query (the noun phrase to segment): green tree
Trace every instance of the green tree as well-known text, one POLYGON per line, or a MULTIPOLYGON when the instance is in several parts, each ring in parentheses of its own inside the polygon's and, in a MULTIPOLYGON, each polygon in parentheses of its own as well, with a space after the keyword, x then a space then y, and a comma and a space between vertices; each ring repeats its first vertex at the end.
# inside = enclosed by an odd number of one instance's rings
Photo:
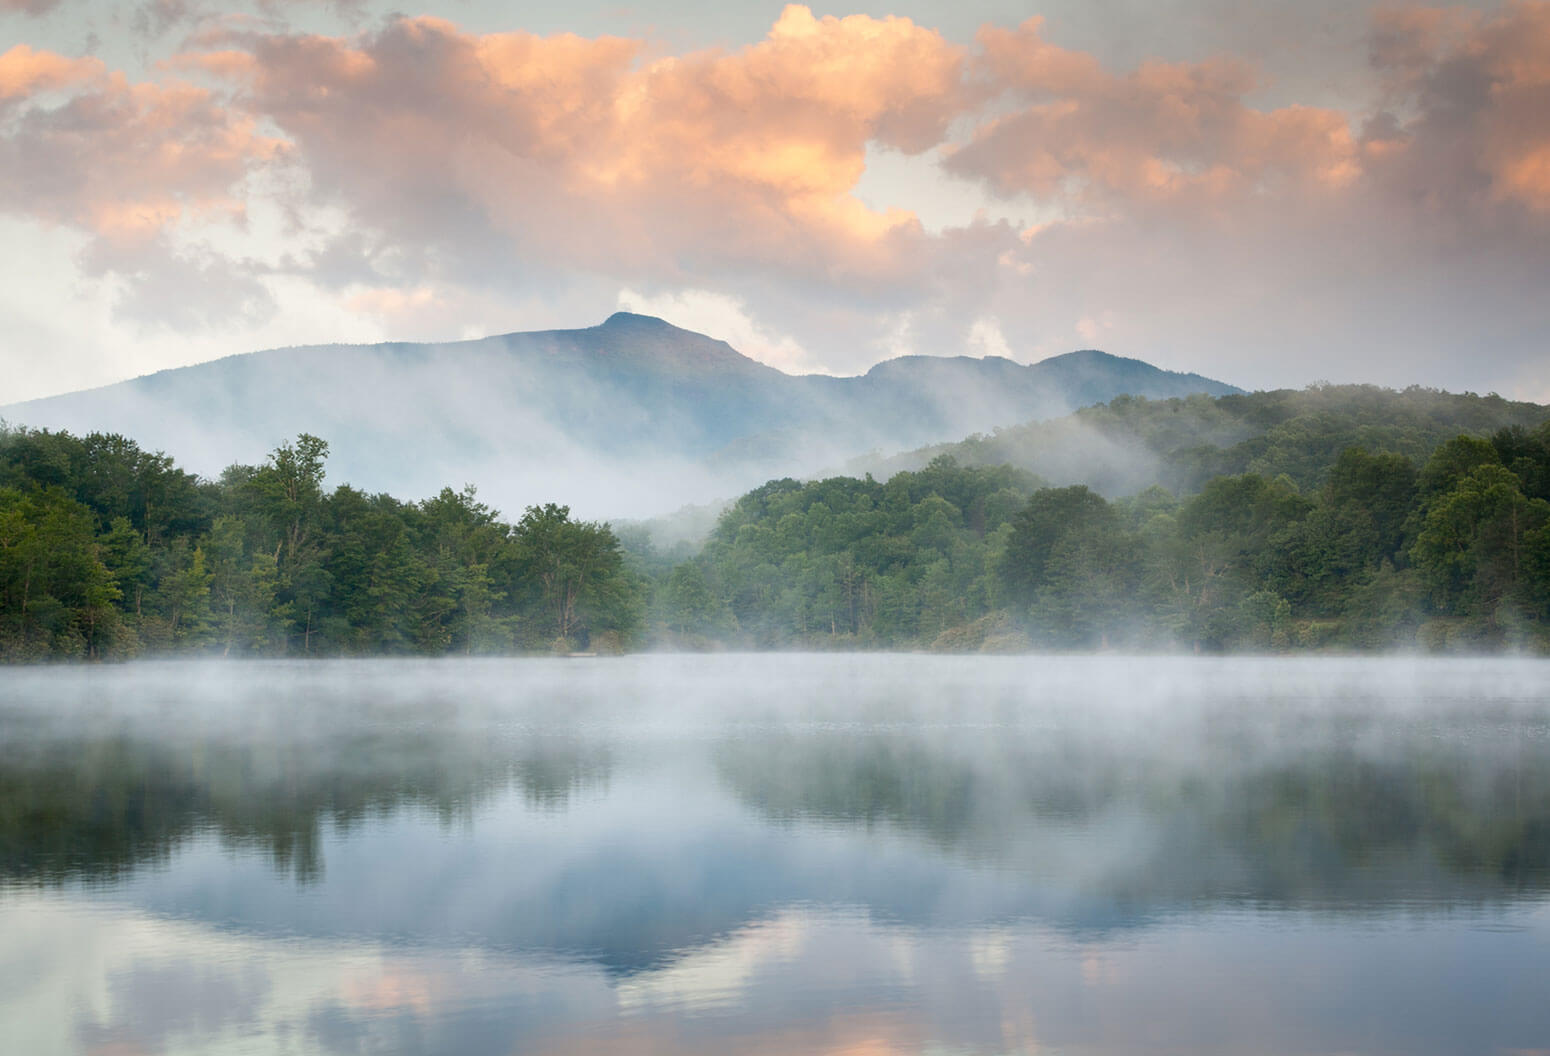
POLYGON ((538 623, 552 641, 565 643, 587 639, 594 630, 609 630, 621 633, 633 633, 640 617, 638 593, 626 573, 618 541, 606 525, 572 520, 567 506, 548 504, 528 508, 513 530, 519 570, 531 581, 541 619, 538 623))
POLYGON ((664 586, 664 615, 669 627, 680 634, 708 635, 720 631, 725 624, 726 610, 711 589, 700 566, 693 562, 684 562, 673 569, 664 586))
POLYGON ((289 573, 308 556, 305 548, 312 539, 314 528, 323 499, 322 484, 328 448, 326 441, 302 432, 294 443, 284 442, 272 454, 264 466, 252 474, 246 485, 254 494, 257 506, 268 519, 277 538, 275 556, 284 572, 289 573))
POLYGON ((1049 581, 1048 564, 1051 553, 1064 538, 1110 527, 1115 521, 1114 511, 1102 497, 1083 485, 1062 488, 1042 489, 1034 493, 1012 521, 1012 533, 1007 542, 1000 571, 1008 596, 1016 603, 1031 604, 1049 581))
POLYGON ((1497 605, 1504 601, 1518 602, 1517 592, 1526 572, 1533 572, 1535 532, 1550 521, 1550 503, 1523 495, 1518 477, 1498 464, 1483 462, 1459 480, 1452 489, 1434 497, 1429 504, 1410 556, 1428 589, 1434 607, 1443 614, 1456 616, 1477 615, 1494 622, 1497 605))

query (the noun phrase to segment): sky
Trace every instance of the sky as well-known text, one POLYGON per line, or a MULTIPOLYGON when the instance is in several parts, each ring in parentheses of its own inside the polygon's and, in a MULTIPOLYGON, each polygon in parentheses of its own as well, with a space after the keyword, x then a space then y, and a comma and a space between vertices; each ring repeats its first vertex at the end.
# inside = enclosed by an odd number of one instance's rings
POLYGON ((591 326, 620 309, 656 314, 789 372, 857 373, 896 354, 1001 355, 1026 363, 1089 346, 1257 389, 1342 381, 1429 386, 1550 401, 1550 0, 1435 7, 1403 2, 1164 0, 854 4, 838 8, 689 1, 497 3, 480 0, 266 0, 220 7, 194 0, 0 0, 0 405, 257 349, 336 342, 450 340, 518 330, 591 326))

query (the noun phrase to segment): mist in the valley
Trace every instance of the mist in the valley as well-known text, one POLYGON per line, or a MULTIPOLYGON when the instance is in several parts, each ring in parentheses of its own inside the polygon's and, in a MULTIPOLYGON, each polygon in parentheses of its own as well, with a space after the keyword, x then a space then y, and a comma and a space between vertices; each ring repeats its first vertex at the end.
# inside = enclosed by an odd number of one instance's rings
POLYGON ((258 464, 278 445, 305 431, 330 442, 330 481, 413 500, 473 483, 485 501, 513 516, 527 505, 556 501, 589 518, 641 518, 665 514, 687 505, 725 502, 771 478, 822 474, 862 456, 877 458, 1003 426, 1053 417, 1128 391, 1160 396, 1233 391, 1230 386, 1096 353, 1079 353, 1027 367, 1005 359, 915 356, 888 361, 857 377, 789 376, 742 356, 725 344, 647 317, 619 314, 597 328, 504 336, 449 344, 399 344, 278 349, 170 371, 103 388, 9 406, 0 413, 13 426, 119 433, 212 480, 233 463, 258 464))

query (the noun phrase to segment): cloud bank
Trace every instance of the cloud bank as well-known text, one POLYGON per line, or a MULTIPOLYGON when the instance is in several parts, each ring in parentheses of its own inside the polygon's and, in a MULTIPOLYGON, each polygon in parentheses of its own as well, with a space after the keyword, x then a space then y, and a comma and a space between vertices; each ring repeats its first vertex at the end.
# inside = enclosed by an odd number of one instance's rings
POLYGON ((346 37, 293 33, 279 19, 207 18, 139 80, 96 59, 18 45, 0 55, 0 210, 40 231, 66 231, 80 240, 74 279, 111 286, 115 325, 140 334, 260 335, 299 289, 394 336, 456 336, 518 324, 593 323, 617 303, 663 306, 785 369, 854 372, 897 352, 1010 355, 1027 361, 1087 344, 1252 385, 1331 380, 1413 381, 1550 399, 1543 344, 1550 316, 1538 287, 1550 269, 1550 1, 1521 0, 1487 12, 1412 6, 1376 10, 1366 40, 1372 93, 1340 105, 1263 105, 1267 79, 1248 61, 1227 55, 1108 68, 1091 53, 1061 46, 1044 20, 985 26, 963 43, 903 17, 830 17, 790 5, 756 43, 675 53, 650 39, 469 32, 438 16, 394 17, 346 37), (906 187, 867 181, 868 159, 882 154, 948 175, 951 192, 980 203, 970 223, 930 227, 906 187))

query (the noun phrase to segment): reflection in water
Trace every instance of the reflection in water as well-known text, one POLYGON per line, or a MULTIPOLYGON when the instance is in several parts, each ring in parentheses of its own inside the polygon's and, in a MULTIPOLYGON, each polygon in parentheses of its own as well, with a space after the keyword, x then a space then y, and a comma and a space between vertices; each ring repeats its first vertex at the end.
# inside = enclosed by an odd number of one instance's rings
POLYGON ((317 879, 322 867, 320 840, 325 822, 341 835, 405 808, 430 812, 445 826, 470 823, 478 806, 502 788, 518 787, 531 807, 561 810, 572 793, 607 780, 607 750, 560 740, 533 739, 517 745, 433 729, 347 731, 323 740, 291 739, 255 744, 215 737, 116 734, 42 742, 10 738, 0 749, 0 874, 54 881, 74 877, 111 880, 146 862, 163 863, 195 833, 215 832, 228 847, 264 850, 275 866, 304 882, 317 879))
POLYGON ((874 656, 411 664, 167 665, 25 671, 0 686, 0 1013, 9 1052, 246 1050, 563 1052, 1500 1051, 1550 1048, 1544 982, 1550 972, 1550 667, 1537 662, 993 660, 874 656))
POLYGON ((1550 887, 1550 739, 1542 725, 1484 723, 1467 714, 1440 720, 1388 715, 1381 737, 1363 745, 1346 739, 1361 734, 1346 715, 1254 744, 1246 727, 1262 717, 1236 712, 1210 715, 1189 747, 1103 730, 1047 729, 1010 737, 1007 729, 855 732, 826 729, 739 739, 725 745, 719 759, 724 778, 746 804, 784 824, 832 822, 916 833, 944 852, 984 863, 1047 873, 1082 868, 1059 857, 1063 845, 1105 874, 1083 869, 1083 883, 1137 903, 1188 900, 1312 903, 1338 910, 1420 898, 1508 898, 1550 887))

